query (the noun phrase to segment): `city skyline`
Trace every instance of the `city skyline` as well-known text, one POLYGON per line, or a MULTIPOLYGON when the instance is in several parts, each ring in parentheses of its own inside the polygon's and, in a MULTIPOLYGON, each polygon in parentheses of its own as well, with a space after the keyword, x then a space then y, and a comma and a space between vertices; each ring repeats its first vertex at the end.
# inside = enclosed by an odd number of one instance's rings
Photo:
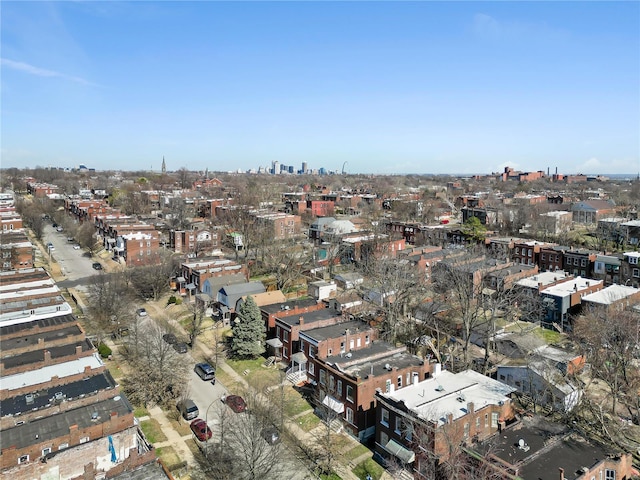
POLYGON ((634 173, 640 170, 640 7, 637 2, 373 2, 279 2, 3 2, 1 25, 1 91, 2 167, 68 166, 86 164, 101 170, 159 170, 162 156, 176 169, 231 171, 267 167, 275 162, 339 172, 347 161, 349 173, 397 174, 412 173, 492 173, 509 166, 525 172, 557 168, 564 173, 603 174, 634 173))

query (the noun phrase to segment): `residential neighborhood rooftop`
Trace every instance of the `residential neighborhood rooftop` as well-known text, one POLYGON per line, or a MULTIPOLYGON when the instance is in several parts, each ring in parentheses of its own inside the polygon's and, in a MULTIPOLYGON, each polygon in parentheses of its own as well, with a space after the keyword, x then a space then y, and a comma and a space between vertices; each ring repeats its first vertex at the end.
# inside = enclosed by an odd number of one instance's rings
POLYGON ((582 302, 590 302, 605 305, 609 305, 623 299, 640 293, 640 289, 628 286, 613 284, 597 292, 586 295, 582 298, 582 302))

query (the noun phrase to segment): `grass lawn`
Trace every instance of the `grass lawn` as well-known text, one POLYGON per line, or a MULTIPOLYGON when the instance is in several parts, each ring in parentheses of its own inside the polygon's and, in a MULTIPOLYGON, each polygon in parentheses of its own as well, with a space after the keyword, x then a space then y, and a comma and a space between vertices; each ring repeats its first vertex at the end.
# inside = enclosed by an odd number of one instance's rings
POLYGON ((319 417, 311 412, 307 414, 299 417, 295 420, 300 428, 307 432, 311 431, 319 425, 321 421, 319 417))
POLYGON ((367 454, 373 455, 370 449, 361 444, 345 452, 344 457, 347 462, 352 461, 361 456, 367 454))
POLYGON ((368 473, 375 480, 379 480, 381 477, 384 470, 379 464, 372 459, 368 459, 356 466, 352 471, 360 480, 365 480, 368 473))
POLYGON ((216 371, 216 381, 219 382, 225 386, 225 388, 231 392, 239 392, 243 387, 231 376, 227 373, 221 368, 217 368, 216 371))
POLYGON ((119 362, 117 363, 111 363, 108 368, 114 380, 118 381, 120 379, 124 376, 124 373, 121 366, 118 364, 119 362))
POLYGON ((309 402, 304 399, 301 394, 296 391, 292 386, 285 386, 285 415, 288 417, 292 417, 300 414, 304 412, 312 412, 312 407, 309 402))
POLYGON ((136 407, 134 410, 134 416, 139 418, 141 417, 148 416, 149 414, 148 410, 144 407, 136 407))
POLYGON ((180 465, 181 461, 180 457, 177 454, 173 447, 167 446, 168 447, 157 448, 156 451, 157 456, 161 459, 168 469, 171 470, 176 467, 180 465))
POLYGON ((319 478, 322 480, 342 480, 342 478, 338 475, 336 473, 333 473, 329 474, 321 474, 319 478))
POLYGON ((182 419, 178 420, 174 420, 173 418, 168 418, 171 425, 174 430, 177 431, 180 436, 183 436, 191 434, 191 430, 189 424, 189 422, 182 419))
POLYGON ((542 339, 549 344, 556 343, 562 340, 563 334, 554 330, 543 328, 536 328, 533 332, 542 339))
POLYGON ((157 420, 153 419, 149 419, 142 422, 140 422, 140 426, 148 441, 153 444, 154 443, 162 442, 167 440, 166 435, 162 431, 161 427, 157 420))
POLYGON ((202 453, 199 448, 194 439, 190 439, 185 441, 186 444, 191 452, 197 457, 197 456, 202 454, 202 453))
POLYGON ((282 372, 277 369, 263 367, 263 363, 267 360, 261 356, 255 359, 242 360, 228 359, 227 364, 233 368, 238 374, 244 377, 248 384, 257 389, 261 390, 266 387, 279 384, 282 380, 282 372), (247 375, 243 374, 247 371, 247 375))

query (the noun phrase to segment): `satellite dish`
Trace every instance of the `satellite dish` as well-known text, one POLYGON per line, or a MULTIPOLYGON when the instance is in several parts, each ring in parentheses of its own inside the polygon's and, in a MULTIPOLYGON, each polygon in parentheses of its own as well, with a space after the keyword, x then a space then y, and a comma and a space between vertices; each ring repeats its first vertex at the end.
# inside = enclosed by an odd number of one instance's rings
POLYGON ((520 448, 524 447, 525 445, 525 441, 522 439, 520 439, 518 443, 520 448))

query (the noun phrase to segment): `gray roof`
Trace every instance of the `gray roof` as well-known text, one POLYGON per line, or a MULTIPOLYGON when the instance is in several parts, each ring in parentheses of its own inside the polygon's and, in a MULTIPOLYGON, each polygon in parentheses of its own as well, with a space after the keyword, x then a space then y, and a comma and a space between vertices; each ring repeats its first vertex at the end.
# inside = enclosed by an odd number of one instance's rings
POLYGON ((326 308, 324 309, 303 313, 298 315, 293 315, 282 317, 276 316, 276 320, 290 326, 298 325, 300 317, 303 317, 304 321, 304 325, 311 325, 315 322, 332 318, 341 319, 343 314, 334 309, 326 308))
MULTIPOLYGON (((263 293, 267 290, 262 282, 257 281, 251 282, 224 286, 219 290, 219 294, 227 296, 226 305, 230 308, 235 308, 237 301, 246 295, 261 293, 263 293)), ((220 296, 218 296, 219 302, 220 300, 220 296)))
POLYGON ((306 330, 300 335, 303 335, 319 342, 331 338, 339 338, 345 335, 345 330, 349 330, 351 332, 355 332, 368 330, 369 331, 374 330, 365 322, 353 320, 355 321, 348 321, 333 325, 306 330))
POLYGON ((45 355, 45 351, 49 351, 51 360, 58 358, 72 356, 76 353, 76 347, 81 347, 81 352, 93 351, 93 344, 87 339, 70 344, 58 346, 44 346, 41 349, 33 350, 17 355, 5 358, 0 361, 5 369, 9 369, 27 365, 44 361, 45 355))
POLYGON ((101 424, 110 420, 111 414, 115 412, 120 416, 124 416, 134 411, 125 396, 119 395, 112 398, 86 406, 30 421, 24 424, 2 431, 2 437, 3 447, 8 448, 14 446, 19 449, 35 444, 40 444, 45 441, 68 435, 70 426, 77 425, 79 430, 83 430, 94 424, 101 424))
POLYGON ((0 350, 5 354, 9 354, 11 349, 22 348, 26 346, 37 346, 40 338, 46 343, 55 340, 59 340, 65 337, 68 337, 80 335, 82 331, 78 325, 74 324, 66 327, 61 328, 48 332, 43 332, 32 334, 28 334, 28 332, 21 336, 7 339, 4 336, 0 341, 0 350))
POLYGON ((124 472, 109 478, 112 480, 167 480, 173 477, 169 477, 158 460, 153 461, 138 467, 133 470, 124 472))
POLYGON ((388 365, 394 369, 401 371, 405 368, 424 364, 424 360, 403 350, 385 342, 376 341, 371 343, 369 347, 357 350, 353 350, 342 355, 336 352, 338 354, 327 357, 325 361, 329 364, 332 364, 341 371, 357 376, 367 377, 369 375, 380 376, 389 374, 389 370, 385 367, 388 365))
POLYGON ((298 308, 302 308, 314 306, 318 303, 315 299, 311 298, 305 299, 298 299, 287 301, 287 302, 261 306, 260 309, 265 312, 269 314, 277 313, 281 311, 284 312, 298 308))

